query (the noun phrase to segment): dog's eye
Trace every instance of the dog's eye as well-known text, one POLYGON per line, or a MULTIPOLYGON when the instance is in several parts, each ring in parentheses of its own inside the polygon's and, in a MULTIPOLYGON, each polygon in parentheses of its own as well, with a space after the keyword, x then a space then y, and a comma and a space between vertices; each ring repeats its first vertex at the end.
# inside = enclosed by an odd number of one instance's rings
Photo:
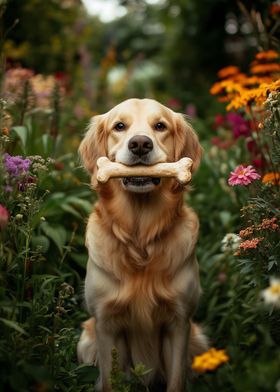
POLYGON ((158 131, 163 131, 167 128, 165 124, 161 122, 159 122, 154 125, 154 129, 158 131))
POLYGON ((122 122, 118 122, 114 127, 115 130, 117 131, 121 131, 125 130, 125 124, 122 122))

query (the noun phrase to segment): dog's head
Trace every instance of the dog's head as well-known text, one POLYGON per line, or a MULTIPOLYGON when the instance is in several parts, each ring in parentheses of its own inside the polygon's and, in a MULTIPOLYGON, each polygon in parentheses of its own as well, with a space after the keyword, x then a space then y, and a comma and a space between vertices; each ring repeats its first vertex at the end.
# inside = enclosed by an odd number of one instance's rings
MULTIPOLYGON (((171 162, 176 161, 183 157, 190 157, 193 161, 193 172, 199 166, 202 150, 195 132, 182 114, 177 113, 155 101, 150 99, 130 99, 121 103, 105 114, 93 117, 88 130, 81 144, 79 149, 84 165, 93 177, 93 183, 95 182, 96 172, 96 161, 101 156, 107 156, 110 160, 122 163, 126 165, 151 165, 162 162, 171 162)), ((123 188, 131 192, 144 193, 156 190, 162 182, 160 178, 140 177, 127 177, 120 180, 123 188)))

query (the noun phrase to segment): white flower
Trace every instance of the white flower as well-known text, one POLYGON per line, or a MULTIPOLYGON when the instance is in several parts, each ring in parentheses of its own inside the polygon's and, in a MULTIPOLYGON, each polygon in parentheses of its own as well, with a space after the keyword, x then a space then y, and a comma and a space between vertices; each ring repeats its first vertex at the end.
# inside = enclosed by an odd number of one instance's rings
POLYGON ((280 378, 277 382, 275 388, 276 386, 276 392, 280 392, 280 378))
POLYGON ((234 233, 227 233, 221 242, 221 248, 222 252, 229 252, 234 253, 238 248, 241 242, 241 240, 240 236, 234 233))
POLYGON ((263 290, 261 294, 266 304, 275 306, 280 308, 280 279, 272 278, 270 280, 270 286, 264 290, 263 290))

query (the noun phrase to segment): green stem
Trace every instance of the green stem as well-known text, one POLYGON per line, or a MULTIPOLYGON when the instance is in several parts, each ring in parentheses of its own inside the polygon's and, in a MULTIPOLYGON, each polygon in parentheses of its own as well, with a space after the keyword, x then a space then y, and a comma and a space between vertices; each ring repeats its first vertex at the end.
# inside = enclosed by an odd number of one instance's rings
MULTIPOLYGON (((21 305, 23 305, 22 304, 24 300, 25 288, 25 284, 27 268, 28 258, 29 254, 29 250, 31 235, 30 226, 28 229, 28 234, 26 235, 25 244, 25 254, 23 267, 22 280, 21 292, 20 297, 21 305)), ((20 305, 20 309, 19 320, 21 324, 23 321, 23 306, 21 306, 20 305)))

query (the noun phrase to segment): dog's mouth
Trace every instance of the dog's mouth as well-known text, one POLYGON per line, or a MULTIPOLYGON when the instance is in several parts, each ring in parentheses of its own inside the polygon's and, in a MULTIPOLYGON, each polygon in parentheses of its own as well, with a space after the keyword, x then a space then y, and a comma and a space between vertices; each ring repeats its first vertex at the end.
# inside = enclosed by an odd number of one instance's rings
POLYGON ((132 192, 141 193, 148 192, 154 189, 160 184, 161 180, 161 178, 155 177, 126 177, 122 178, 122 183, 125 189, 132 192))

